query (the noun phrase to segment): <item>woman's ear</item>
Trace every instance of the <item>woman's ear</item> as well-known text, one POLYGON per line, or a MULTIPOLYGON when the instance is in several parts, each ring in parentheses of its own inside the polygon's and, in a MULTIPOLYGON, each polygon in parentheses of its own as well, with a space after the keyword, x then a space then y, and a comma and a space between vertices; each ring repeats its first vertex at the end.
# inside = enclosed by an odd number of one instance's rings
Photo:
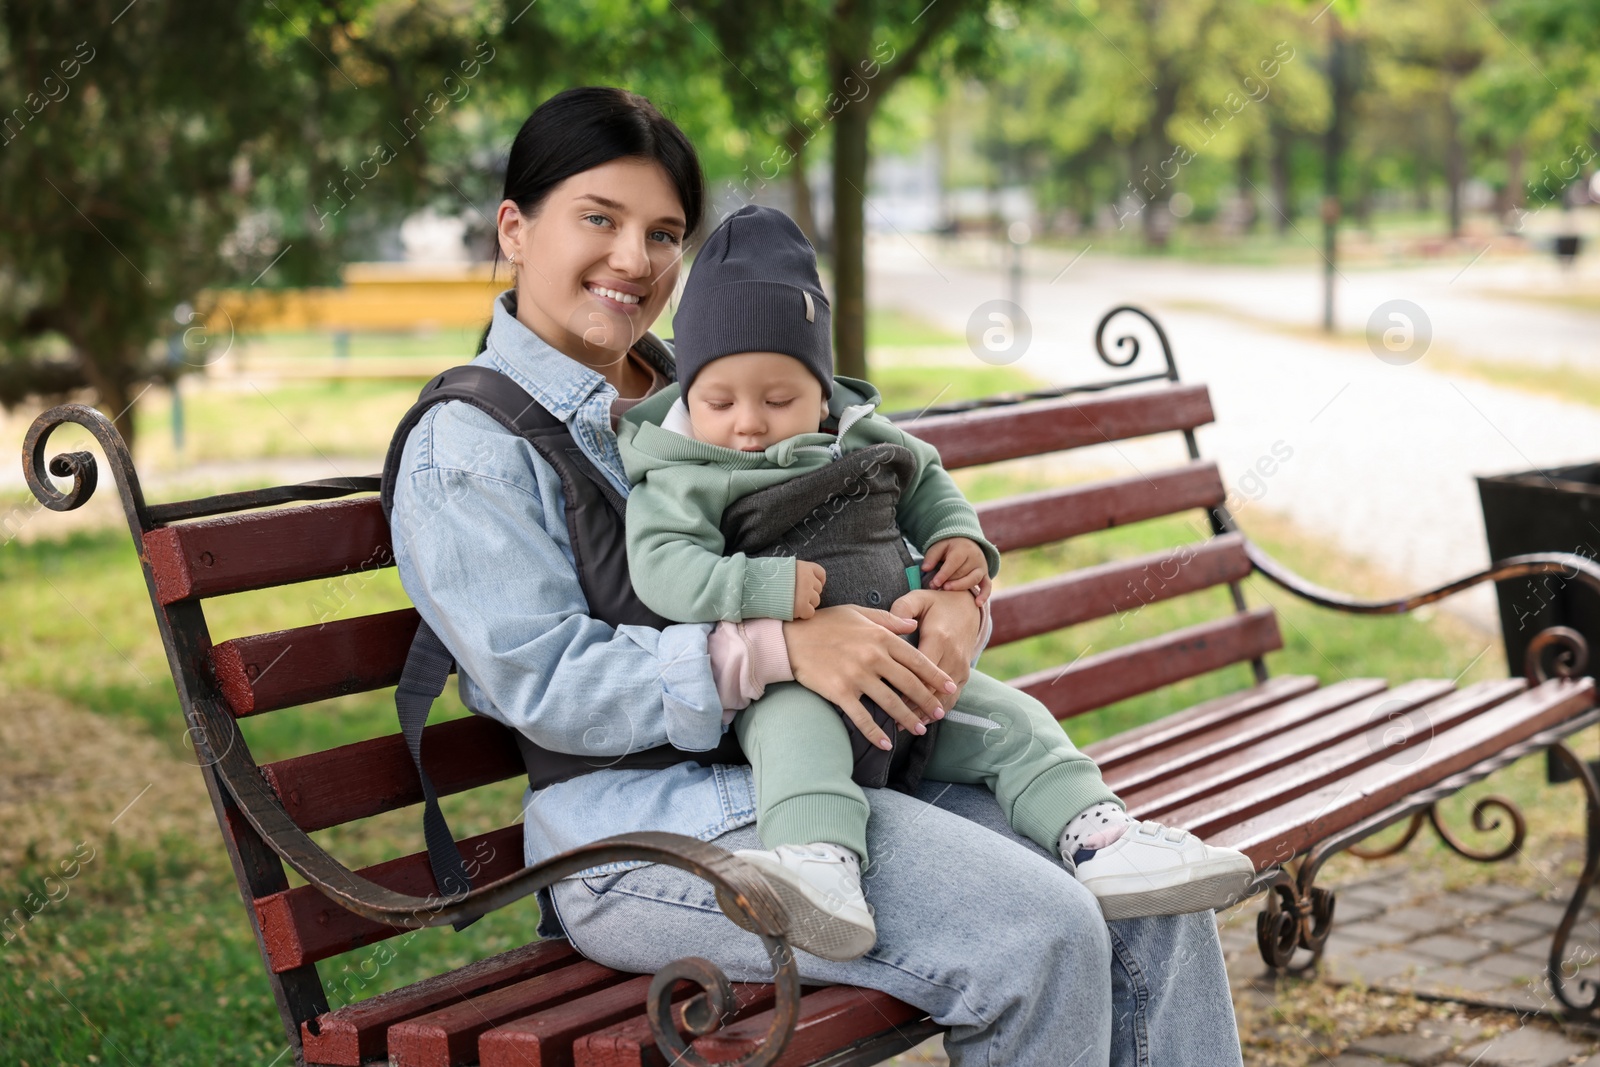
POLYGON ((499 205, 496 221, 500 251, 509 260, 516 263, 522 259, 521 246, 524 235, 524 225, 527 220, 514 200, 506 199, 499 205))

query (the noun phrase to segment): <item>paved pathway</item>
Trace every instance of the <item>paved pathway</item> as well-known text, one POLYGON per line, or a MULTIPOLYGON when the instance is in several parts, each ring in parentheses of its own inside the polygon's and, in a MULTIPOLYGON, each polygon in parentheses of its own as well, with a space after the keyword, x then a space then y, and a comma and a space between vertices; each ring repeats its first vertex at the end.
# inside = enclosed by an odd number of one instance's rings
MULTIPOLYGON (((1295 309, 1284 290, 1312 284, 1306 272, 1251 270, 1096 257, 1092 252, 1053 283, 1045 274, 1027 277, 1022 302, 1033 324, 1033 342, 1016 365, 1053 383, 1103 379, 1109 373, 1092 352, 1092 327, 1105 310, 1121 302, 1142 303, 1158 314, 1171 338, 1183 378, 1210 386, 1218 422, 1198 432, 1202 451, 1219 461, 1225 479, 1245 502, 1237 517, 1248 532, 1252 508, 1283 512, 1302 528, 1398 576, 1395 593, 1446 581, 1487 565, 1488 560, 1474 476, 1594 460, 1600 452, 1600 409, 1510 390, 1437 370, 1426 357, 1403 367, 1381 362, 1360 342, 1326 341, 1244 321, 1233 314, 1193 310, 1193 301, 1248 303, 1278 315, 1295 309)), ((870 297, 875 304, 903 307, 961 333, 981 303, 1003 295, 997 274, 941 259, 932 241, 924 253, 897 238, 873 245, 870 297)), ((1507 352, 1567 346, 1600 354, 1600 314, 1519 309, 1525 344, 1507 352), (1588 348, 1568 334, 1586 328, 1588 348)), ((1176 463, 1181 445, 1165 440, 1100 446, 1071 461, 1129 471, 1176 463)), ((1457 599, 1462 612, 1490 634, 1497 628, 1493 594, 1482 587, 1457 599)), ((1438 299, 1435 327, 1442 329, 1467 301, 1438 299)))
MULTIPOLYGON (((1544 972, 1552 933, 1564 911, 1571 884, 1542 885, 1542 893, 1504 879, 1446 891, 1442 873, 1405 856, 1364 869, 1336 888, 1335 925, 1322 966, 1322 980, 1330 986, 1364 986, 1377 1025, 1311 1026, 1293 1010, 1284 1011, 1275 977, 1263 966, 1255 942, 1256 919, 1264 899, 1259 897, 1217 917, 1248 1067, 1300 1063, 1352 1067, 1404 1064, 1414 1067, 1553 1067, 1570 1064, 1600 1067, 1600 1030, 1559 1026, 1549 1015, 1558 1005, 1544 972), (1382 1022, 1396 998, 1384 994, 1412 994, 1432 1001, 1433 1017, 1405 1018, 1398 1025, 1382 1022)), ((1600 978, 1595 949, 1600 943, 1600 909, 1592 901, 1579 918, 1568 952, 1580 978, 1600 978)), ((890 1063, 903 1067, 947 1063, 937 1037, 890 1063)))

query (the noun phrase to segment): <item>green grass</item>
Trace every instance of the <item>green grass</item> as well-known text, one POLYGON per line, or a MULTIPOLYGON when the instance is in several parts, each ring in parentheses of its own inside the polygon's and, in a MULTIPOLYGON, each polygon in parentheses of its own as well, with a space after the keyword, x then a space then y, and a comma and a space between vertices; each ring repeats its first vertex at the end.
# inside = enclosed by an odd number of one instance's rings
MULTIPOLYGON (((108 834, 65 900, 46 909, 4 951, 0 1017, 11 1063, 271 1063, 285 1046, 219 837, 213 832, 133 842, 108 834)), ((175 759, 189 758, 176 701, 134 553, 123 532, 104 531, 0 548, 0 587, 5 591, 8 623, 0 631, 0 693, 52 693, 90 711, 105 724, 107 740, 76 737, 71 743, 129 745, 133 737, 175 759)), ((1491 677, 1504 673, 1497 643, 1487 650, 1443 617, 1362 618, 1298 604, 1274 588, 1250 580, 1246 599, 1279 607, 1286 648, 1267 657, 1274 674, 1312 674, 1329 683, 1343 677, 1491 677)), ((488 917, 467 931, 429 930, 327 961, 320 970, 337 1003, 369 995, 531 940, 538 915, 528 900, 488 917)), ((215 639, 388 610, 406 603, 391 571, 368 579, 271 590, 208 601, 207 618, 215 639)), ((980 666, 1001 678, 1038 670, 1231 611, 1227 595, 1215 590, 988 652, 980 666)), ((354 696, 245 721, 245 734, 260 762, 395 731, 392 700, 387 692, 354 696)), ((1173 517, 1007 556, 1003 585, 1196 540, 1194 523, 1173 517)), ((1543 760, 1530 758, 1445 806, 1453 826, 1464 827, 1471 800, 1491 787, 1523 805, 1536 834, 1573 835, 1582 817, 1570 787, 1550 791, 1539 779, 1543 760)), ((1251 684, 1241 665, 1070 720, 1066 727, 1080 745, 1150 720, 1167 711, 1251 684)), ((1384 581, 1267 517, 1251 516, 1247 526, 1268 551, 1316 582, 1369 595, 1384 581)), ((946 399, 1033 384, 1013 370, 888 368, 878 376, 890 407, 915 407, 949 384, 946 399)), ((417 812, 412 808, 316 836, 335 856, 354 866, 419 848, 417 812)), ((511 817, 521 791, 514 781, 446 800, 446 810, 459 837, 489 829, 511 817)), ((40 840, 0 882, 11 908, 53 871, 58 853, 40 840)), ((1046 482, 1001 470, 958 475, 971 497, 981 500, 1042 487, 1046 482)), ((369 394, 354 387, 298 397, 304 416, 319 419, 369 394)), ((1401 862, 1446 863, 1478 873, 1425 839, 1401 862)), ((171 765, 196 785, 190 792, 203 820, 205 804, 194 769, 171 765)), ((53 808, 74 803, 70 795, 40 795, 35 802, 53 808)), ((451 689, 436 716, 464 714, 451 689)))

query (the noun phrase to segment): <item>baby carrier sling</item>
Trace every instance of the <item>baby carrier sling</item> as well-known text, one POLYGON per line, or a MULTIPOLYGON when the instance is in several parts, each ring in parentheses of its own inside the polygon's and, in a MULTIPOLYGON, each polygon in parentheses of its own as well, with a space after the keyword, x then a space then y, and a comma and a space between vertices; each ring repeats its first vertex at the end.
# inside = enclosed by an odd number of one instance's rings
MULTIPOLYGON (((845 604, 886 609, 905 593, 920 586, 920 571, 912 559, 896 520, 900 497, 916 476, 916 460, 910 450, 897 444, 880 443, 844 453, 826 466, 743 496, 725 509, 720 524, 725 553, 742 552, 753 558, 787 556, 820 564, 827 571, 819 608, 845 604)), ((894 744, 891 750, 880 749, 847 721, 847 730, 852 746, 853 780, 865 788, 891 787, 907 793, 915 792, 932 751, 939 723, 928 723, 926 734, 916 735, 904 730, 876 703, 863 695, 861 703, 894 744)), ((915 646, 915 635, 904 635, 915 646)))
MULTIPOLYGON (((672 624, 640 602, 629 581, 624 532, 625 501, 579 449, 567 427, 507 376, 486 367, 466 365, 448 369, 431 380, 402 419, 389 445, 382 476, 381 502, 386 518, 392 514, 395 481, 404 444, 413 428, 433 406, 457 399, 472 405, 529 442, 557 472, 562 488, 569 537, 590 615, 612 625, 641 625, 662 628, 672 624)), ((424 796, 423 827, 431 865, 439 890, 451 896, 471 888, 463 860, 440 810, 435 789, 420 760, 422 732, 434 701, 441 695, 454 665, 453 657, 427 623, 420 620, 395 695, 401 730, 418 773, 424 796)), ((520 731, 513 731, 533 790, 601 769, 660 769, 691 760, 703 765, 748 763, 730 729, 715 749, 694 752, 664 745, 619 755, 582 755, 543 749, 520 731)), ((672 375, 670 356, 639 345, 666 374, 672 375)))

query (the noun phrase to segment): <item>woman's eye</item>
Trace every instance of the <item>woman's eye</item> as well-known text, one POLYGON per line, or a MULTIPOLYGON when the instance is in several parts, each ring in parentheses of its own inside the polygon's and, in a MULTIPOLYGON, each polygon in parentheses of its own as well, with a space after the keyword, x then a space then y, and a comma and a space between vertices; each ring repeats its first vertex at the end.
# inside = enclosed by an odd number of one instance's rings
POLYGON ((674 245, 680 244, 680 239, 674 234, 669 231, 656 231, 652 236, 665 239, 658 243, 674 245))
POLYGON ((597 219, 601 221, 601 223, 609 223, 610 220, 604 215, 591 213, 583 216, 584 221, 596 220, 597 219))

